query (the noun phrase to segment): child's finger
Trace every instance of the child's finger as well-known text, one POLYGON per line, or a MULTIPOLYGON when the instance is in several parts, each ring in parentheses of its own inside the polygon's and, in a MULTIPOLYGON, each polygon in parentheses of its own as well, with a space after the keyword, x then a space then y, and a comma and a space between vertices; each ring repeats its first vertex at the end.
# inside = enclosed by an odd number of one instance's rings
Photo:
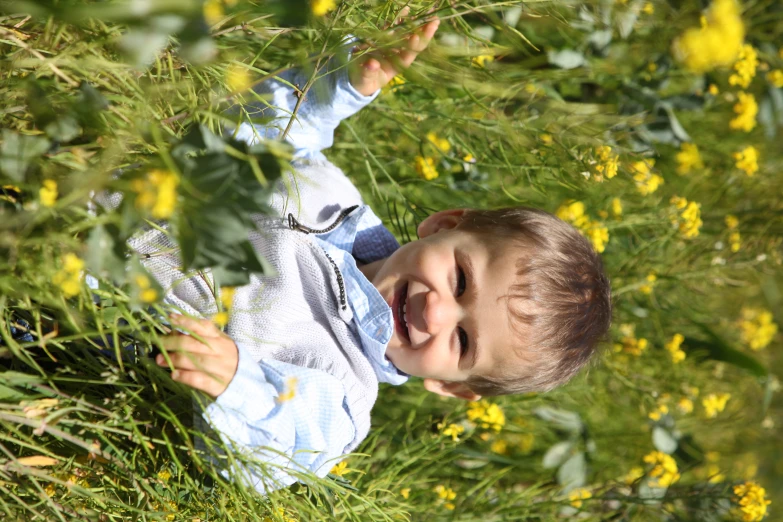
POLYGON ((161 343, 167 352, 185 352, 203 354, 214 354, 216 350, 212 345, 205 344, 191 336, 185 335, 177 335, 175 336, 167 336, 162 338, 161 343))
MULTIPOLYGON (((194 370, 205 371, 208 366, 213 366, 210 361, 206 360, 207 358, 201 354, 194 354, 178 352, 168 354, 172 369, 187 370, 194 370)), ((159 354, 155 360, 156 364, 163 367, 168 367, 168 364, 163 355, 159 354)))
POLYGON ((220 337, 222 333, 212 322, 206 319, 196 319, 178 314, 173 314, 169 316, 169 318, 172 325, 187 331, 190 333, 205 337, 220 337))
POLYGON ((204 392, 216 399, 227 387, 228 383, 216 376, 208 374, 204 372, 195 370, 176 370, 172 372, 171 377, 173 380, 204 392))
POLYGON ((408 39, 406 47, 402 49, 399 55, 399 59, 403 67, 409 67, 415 60, 419 53, 425 50, 428 46, 439 26, 440 20, 436 18, 428 23, 420 30, 411 35, 408 39))

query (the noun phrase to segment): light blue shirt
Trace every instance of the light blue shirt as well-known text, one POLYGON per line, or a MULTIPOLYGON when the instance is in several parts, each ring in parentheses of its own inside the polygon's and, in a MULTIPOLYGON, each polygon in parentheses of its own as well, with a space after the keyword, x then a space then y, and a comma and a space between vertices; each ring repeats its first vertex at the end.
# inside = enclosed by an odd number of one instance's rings
MULTIPOLYGON (((248 350, 238 343, 239 357, 237 372, 226 390, 205 410, 205 417, 215 429, 229 437, 234 443, 234 449, 252 456, 270 465, 268 471, 274 484, 245 469, 237 470, 261 493, 294 483, 297 479, 290 471, 311 471, 322 477, 338 462, 355 435, 354 422, 344 402, 345 392, 341 381, 327 372, 273 360, 254 361, 248 350), (326 448, 314 453, 311 448, 326 448)), ((394 328, 392 311, 375 287, 359 270, 356 260, 367 263, 390 256, 400 245, 369 207, 361 206, 345 218, 335 229, 313 238, 334 261, 342 274, 348 303, 354 313, 350 326, 360 338, 363 350, 371 364, 379 381, 399 385, 409 377, 395 368, 384 354, 394 328)), ((294 166, 300 161, 326 159, 320 151, 332 144, 334 130, 342 119, 355 113, 378 95, 363 96, 352 87, 345 68, 319 79, 300 107, 294 124, 287 138, 295 147, 294 166)), ((265 116, 274 110, 275 119, 265 126, 243 123, 237 130, 235 138, 253 143, 259 137, 269 139, 277 137, 288 122, 296 101, 291 88, 280 81, 267 81, 258 90, 271 97, 270 103, 275 109, 263 106, 265 116)), ((290 71, 281 75, 285 81, 302 86, 306 80, 299 71, 290 71)))

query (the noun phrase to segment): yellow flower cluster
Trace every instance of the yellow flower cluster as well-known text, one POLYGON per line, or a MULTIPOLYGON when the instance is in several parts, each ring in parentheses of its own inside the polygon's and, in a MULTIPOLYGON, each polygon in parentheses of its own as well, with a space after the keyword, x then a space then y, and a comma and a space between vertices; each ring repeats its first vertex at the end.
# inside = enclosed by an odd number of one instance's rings
POLYGON ((643 195, 648 195, 653 193, 665 182, 660 175, 650 172, 655 162, 651 158, 646 160, 638 161, 631 164, 630 168, 634 175, 633 176, 638 192, 643 195))
POLYGON ((671 355, 673 363, 676 364, 680 362, 686 358, 686 354, 680 347, 684 340, 684 336, 678 333, 676 333, 669 342, 665 344, 665 348, 671 355))
POLYGON ((662 416, 669 413, 669 407, 665 404, 658 404, 655 410, 654 410, 647 415, 652 420, 656 421, 660 420, 662 416))
POLYGON ((736 216, 729 214, 725 216, 725 223, 730 232, 729 236, 729 240, 730 248, 732 252, 736 252, 740 249, 741 245, 741 236, 738 227, 739 222, 736 216))
POLYGON ((734 105, 733 110, 738 115, 729 122, 730 129, 735 130, 742 130, 749 133, 756 125, 756 117, 758 113, 758 105, 753 94, 741 92, 738 95, 738 102, 734 105))
POLYGON ((767 81, 771 83, 774 87, 779 88, 783 88, 783 70, 778 69, 769 72, 766 76, 767 81))
POLYGON ((438 423, 437 427, 441 430, 441 433, 445 436, 451 436, 453 441, 459 441, 459 437, 464 431, 464 427, 457 424, 450 424, 446 426, 444 423, 438 423))
POLYGON ((734 166, 743 171, 749 176, 753 176, 758 170, 758 150, 753 146, 749 146, 739 152, 735 152, 733 156, 736 162, 734 166))
POLYGON ((727 393, 715 394, 714 393, 708 395, 702 399, 702 404, 704 408, 707 418, 712 418, 716 417, 718 413, 724 411, 727 401, 730 399, 731 395, 727 393))
POLYGON ((738 58, 734 65, 735 73, 729 77, 729 84, 739 86, 746 89, 750 84, 756 73, 756 69, 758 66, 758 62, 756 50, 749 44, 744 44, 740 50, 738 58))
POLYGON ((585 236, 589 239, 598 253, 604 252, 606 244, 608 243, 609 237, 608 229, 600 222, 591 220, 585 213, 585 207, 583 202, 577 201, 567 201, 562 204, 555 213, 557 217, 573 225, 585 236))
POLYGON ((635 326, 631 324, 622 324, 619 329, 622 335, 621 342, 614 344, 614 352, 618 353, 621 352, 628 353, 637 356, 641 356, 643 352, 647 349, 648 341, 644 338, 637 339, 635 336, 635 326))
POLYGON ((336 8, 336 4, 335 0, 311 0, 311 7, 312 13, 316 16, 324 16, 328 12, 336 8))
POLYGON ((676 171, 679 175, 684 175, 689 173, 693 169, 699 169, 703 168, 703 163, 697 146, 693 143, 684 142, 681 146, 681 150, 676 155, 676 160, 678 164, 676 171))
POLYGON ((727 66, 733 62, 739 53, 744 40, 745 28, 740 16, 739 6, 735 0, 714 0, 704 17, 700 28, 690 28, 674 41, 672 48, 673 54, 687 68, 694 72, 700 73, 710 71, 716 67, 727 66))
POLYGON ((404 499, 408 499, 410 495, 411 488, 403 488, 400 490, 400 494, 404 499))
POLYGON ((490 451, 494 453, 504 455, 508 453, 508 444, 506 440, 502 439, 495 440, 490 446, 490 451))
POLYGON ((445 153, 451 149, 451 145, 447 139, 438 137, 436 133, 432 132, 428 132, 426 136, 427 140, 435 146, 440 152, 445 153))
POLYGON ((455 510, 455 505, 450 501, 456 498, 456 493, 450 488, 446 487, 442 485, 437 485, 434 489, 434 491, 438 496, 441 502, 445 501, 444 507, 449 510, 455 510))
POLYGON ((203 4, 203 16, 208 25, 214 25, 221 21, 225 14, 224 11, 222 2, 219 0, 206 0, 203 4))
POLYGON ((674 459, 669 455, 659 451, 654 451, 644 457, 643 461, 648 464, 652 464, 654 468, 648 473, 652 477, 657 479, 650 484, 654 487, 658 487, 665 488, 671 485, 680 478, 677 465, 674 459))
POLYGON ((694 406, 693 401, 689 398, 683 397, 678 400, 677 405, 678 410, 683 413, 686 414, 692 413, 694 406))
POLYGON ((390 81, 390 82, 381 89, 382 94, 398 92, 406 82, 404 76, 400 75, 395 75, 390 81))
POLYGON ((765 517, 767 510, 767 506, 771 504, 771 500, 765 499, 766 493, 765 489, 752 480, 745 483, 734 486, 733 490, 734 494, 738 496, 734 500, 739 506, 738 511, 743 522, 756 522, 760 521, 765 517))
POLYGON ((164 483, 167 483, 171 478, 171 474, 169 470, 164 468, 164 469, 158 472, 156 477, 164 483))
POLYGON ((54 284, 60 287, 65 297, 72 297, 78 294, 81 287, 80 283, 81 277, 81 272, 84 267, 84 261, 72 253, 67 253, 62 260, 63 268, 56 273, 52 280, 54 284))
POLYGON ((687 239, 691 239, 698 236, 703 222, 700 217, 700 204, 692 201, 690 202, 686 199, 675 195, 670 200, 675 209, 671 219, 672 223, 679 231, 682 237, 687 239))
POLYGON ((583 503, 582 500, 592 498, 592 494, 588 489, 584 488, 576 488, 569 493, 569 499, 571 506, 577 508, 581 508, 583 503))
POLYGON ((229 312, 232 306, 234 296, 236 289, 235 287, 220 287, 220 301, 222 310, 215 314, 212 319, 215 324, 222 328, 226 326, 229 320, 229 312))
POLYGON ((432 180, 437 178, 439 174, 435 166, 435 160, 431 157, 427 157, 417 156, 415 159, 415 169, 420 176, 426 180, 432 180))
POLYGON ((646 283, 642 285, 639 289, 643 294, 648 295, 652 294, 654 284, 657 280, 657 275, 653 272, 651 272, 645 277, 646 283))
POLYGON ((482 54, 484 55, 479 55, 472 58, 471 62, 474 67, 480 68, 484 68, 487 63, 494 61, 494 56, 489 54, 482 54))
POLYGON ((773 321, 773 316, 770 311, 758 308, 744 307, 741 312, 742 318, 739 322, 739 327, 741 331, 742 342, 749 346, 752 350, 757 351, 762 349, 769 345, 772 340, 777 333, 778 329, 778 325, 773 321))
POLYGON ((638 479, 642 478, 645 474, 644 468, 640 466, 635 466, 630 469, 628 473, 622 477, 622 480, 625 484, 630 485, 637 481, 638 479))
POLYGON ((136 284, 139 289, 139 298, 141 302, 149 304, 155 302, 158 298, 158 292, 152 287, 150 280, 146 274, 137 274, 135 278, 136 284))
POLYGON ((233 93, 246 91, 252 86, 252 79, 247 68, 232 63, 227 70, 225 80, 229 91, 233 93))
POLYGON ((619 155, 613 154, 612 147, 604 145, 595 149, 595 154, 600 162, 595 167, 595 179, 600 182, 604 180, 604 176, 608 179, 615 177, 618 171, 619 161, 619 155))
POLYGON ((298 522, 296 518, 288 517, 285 511, 285 508, 281 507, 277 507, 276 510, 279 516, 274 519, 270 517, 265 517, 262 522, 276 522, 280 520, 287 522, 298 522))
POLYGON ((611 211, 614 218, 619 219, 623 216, 623 208, 621 200, 616 197, 611 200, 611 211))
POLYGON ((49 179, 43 181, 43 186, 39 189, 39 193, 40 201, 41 205, 45 207, 50 207, 54 206, 56 201, 58 197, 58 187, 56 181, 49 179))
POLYGON ((469 420, 484 429, 491 429, 498 433, 505 424, 506 420, 502 410, 496 403, 491 403, 485 398, 480 401, 474 401, 469 403, 469 408, 467 412, 467 416, 469 420))
POLYGON ((165 219, 171 216, 175 208, 177 197, 176 189, 179 183, 178 176, 174 172, 158 169, 153 169, 147 173, 144 178, 138 178, 132 181, 131 188, 137 193, 135 204, 137 209, 145 211, 150 210, 154 219, 165 219))

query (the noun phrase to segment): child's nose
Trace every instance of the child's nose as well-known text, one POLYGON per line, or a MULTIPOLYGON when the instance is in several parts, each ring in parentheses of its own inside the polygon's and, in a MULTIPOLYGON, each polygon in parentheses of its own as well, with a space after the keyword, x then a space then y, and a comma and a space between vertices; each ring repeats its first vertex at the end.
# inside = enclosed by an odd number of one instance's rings
POLYGON ((455 300, 441 295, 435 291, 429 291, 426 296, 423 318, 427 332, 431 335, 435 335, 445 330, 447 331, 452 329, 456 323, 458 312, 458 307, 455 300))

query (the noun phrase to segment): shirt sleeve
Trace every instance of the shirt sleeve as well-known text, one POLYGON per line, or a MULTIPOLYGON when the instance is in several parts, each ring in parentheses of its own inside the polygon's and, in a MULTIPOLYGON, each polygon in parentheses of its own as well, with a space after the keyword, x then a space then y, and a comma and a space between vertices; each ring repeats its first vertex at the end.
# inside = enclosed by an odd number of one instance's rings
POLYGON ((326 372, 273 360, 266 360, 256 363, 247 349, 238 342, 239 358, 237 372, 227 388, 204 412, 204 418, 219 434, 224 443, 238 453, 264 464, 257 469, 236 466, 229 471, 262 494, 294 483, 298 479, 289 472, 312 472, 321 477, 326 476, 355 437, 355 426, 345 406, 345 393, 343 385, 337 378, 326 372))
MULTIPOLYGON (((295 148, 295 159, 325 160, 321 151, 333 145, 334 131, 342 120, 353 115, 377 97, 380 90, 368 96, 361 95, 350 83, 347 66, 332 58, 307 93, 297 112, 286 138, 295 148)), ((268 105, 259 103, 249 104, 244 107, 252 118, 271 118, 267 124, 242 123, 237 130, 235 138, 252 144, 262 138, 275 139, 283 133, 291 118, 298 99, 298 92, 292 86, 302 89, 310 76, 298 68, 284 72, 274 79, 263 82, 254 91, 268 99, 268 105)))

